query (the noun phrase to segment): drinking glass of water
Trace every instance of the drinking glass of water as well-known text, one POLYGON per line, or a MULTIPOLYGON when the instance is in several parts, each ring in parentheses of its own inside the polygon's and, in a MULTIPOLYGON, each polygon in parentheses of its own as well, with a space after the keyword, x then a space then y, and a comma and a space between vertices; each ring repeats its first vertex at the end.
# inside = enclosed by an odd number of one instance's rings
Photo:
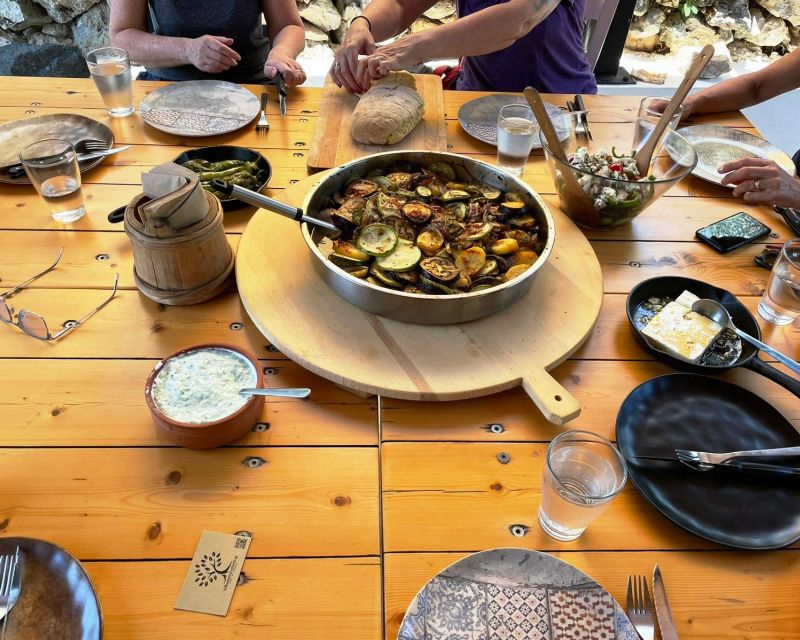
POLYGON ((788 241, 784 244, 772 270, 768 283, 758 307, 759 315, 769 322, 781 326, 791 324, 800 313, 800 239, 794 239, 788 241))
POLYGON ((542 487, 542 500, 539 512, 539 521, 542 528, 549 536, 561 541, 571 541, 577 539, 585 530, 588 525, 604 512, 612 500, 623 489, 627 476, 625 461, 613 444, 600 436, 586 431, 573 430, 561 434, 552 440, 547 450, 542 487))
POLYGON ((81 218, 85 213, 84 201, 81 189, 81 176, 74 147, 69 141, 58 139, 46 139, 34 143, 24 148, 20 154, 20 159, 31 182, 48 205, 52 216, 57 221, 63 223, 72 222, 81 218))
POLYGON ((533 113, 529 106, 521 104, 504 105, 500 110, 498 117, 497 136, 497 163, 504 170, 514 175, 521 175, 524 169, 533 145, 534 140, 539 128, 535 121, 533 113))
POLYGON ((124 117, 130 115, 134 112, 132 91, 132 83, 130 63, 128 53, 123 49, 111 47, 104 47, 92 51, 87 54, 86 61, 93 79, 107 108, 108 113, 114 117, 124 117))

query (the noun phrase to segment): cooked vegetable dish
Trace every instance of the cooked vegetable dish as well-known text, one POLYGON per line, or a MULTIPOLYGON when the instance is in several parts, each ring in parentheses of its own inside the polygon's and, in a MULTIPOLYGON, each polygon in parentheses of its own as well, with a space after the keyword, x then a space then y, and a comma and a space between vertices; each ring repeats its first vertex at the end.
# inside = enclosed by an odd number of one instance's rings
POLYGON ((322 240, 320 248, 329 260, 352 275, 382 287, 418 294, 449 295, 484 290, 509 281, 525 272, 537 259, 545 241, 539 237, 539 222, 520 194, 503 192, 486 184, 460 182, 452 165, 437 161, 426 168, 402 162, 387 171, 377 170, 362 178, 354 179, 331 197, 331 207, 325 210, 339 229, 340 233, 322 240))
POLYGON ((227 195, 219 193, 211 187, 211 180, 218 179, 252 190, 257 190, 262 181, 260 175, 261 171, 256 162, 231 159, 217 162, 212 162, 202 159, 192 159, 181 164, 199 175, 203 188, 221 199, 231 199, 227 195))
POLYGON ((655 175, 640 176, 634 152, 629 155, 617 153, 613 147, 610 153, 602 149, 593 154, 585 147, 578 147, 575 153, 568 157, 569 164, 584 173, 576 173, 576 179, 589 197, 600 218, 599 222, 601 226, 615 226, 627 222, 637 215, 647 204, 654 194, 652 182, 656 180, 655 175))

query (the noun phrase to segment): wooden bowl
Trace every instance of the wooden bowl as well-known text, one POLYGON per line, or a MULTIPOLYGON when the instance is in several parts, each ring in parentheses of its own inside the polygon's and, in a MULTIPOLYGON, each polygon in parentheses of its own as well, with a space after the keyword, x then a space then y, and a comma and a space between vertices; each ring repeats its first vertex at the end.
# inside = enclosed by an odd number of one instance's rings
POLYGON ((181 446, 194 449, 209 449, 225 445, 236 440, 253 429, 261 416, 265 398, 261 396, 251 396, 247 402, 235 412, 219 420, 203 423, 187 423, 178 421, 168 417, 157 406, 152 396, 152 387, 156 377, 160 373, 167 361, 185 353, 206 349, 225 349, 239 354, 251 363, 256 373, 256 388, 263 387, 263 376, 259 362, 254 355, 237 347, 219 343, 206 343, 185 348, 172 354, 158 363, 148 377, 145 389, 145 398, 152 415, 155 426, 167 439, 181 446))

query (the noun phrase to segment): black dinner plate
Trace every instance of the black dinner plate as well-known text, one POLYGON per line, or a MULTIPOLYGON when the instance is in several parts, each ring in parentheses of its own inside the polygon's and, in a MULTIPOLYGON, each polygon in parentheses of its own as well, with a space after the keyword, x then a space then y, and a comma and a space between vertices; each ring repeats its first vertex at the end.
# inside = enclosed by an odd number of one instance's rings
MULTIPOLYGON (((242 147, 232 146, 213 146, 189 150, 182 153, 172 161, 177 164, 181 164, 189 160, 198 159, 203 159, 213 162, 228 160, 239 160, 251 162, 255 162, 259 169, 258 176, 259 184, 256 191, 260 192, 266 187, 271 176, 271 166, 269 162, 260 152, 242 147)), ((250 205, 234 198, 219 198, 224 212, 241 209, 250 205)))
POLYGON ((741 549, 771 549, 784 547, 800 539, 800 480, 721 471, 698 472, 678 464, 654 462, 641 463, 633 459, 637 455, 673 457, 675 448, 714 452, 800 446, 800 435, 774 407, 748 390, 710 376, 678 373, 655 378, 635 388, 622 404, 617 418, 616 435, 619 448, 627 462, 630 479, 648 501, 673 522, 692 533, 718 543, 741 549))

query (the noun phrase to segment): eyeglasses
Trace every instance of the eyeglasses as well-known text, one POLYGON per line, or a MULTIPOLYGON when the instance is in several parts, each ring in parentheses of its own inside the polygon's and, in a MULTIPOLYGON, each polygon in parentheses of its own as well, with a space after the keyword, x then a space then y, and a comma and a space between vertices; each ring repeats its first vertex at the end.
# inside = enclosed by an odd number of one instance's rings
POLYGON ((118 274, 115 275, 111 296, 93 310, 79 320, 67 323, 64 328, 54 334, 51 333, 44 318, 39 314, 23 309, 18 312, 15 320, 13 307, 9 306, 7 300, 25 288, 33 282, 55 269, 61 260, 63 253, 63 248, 61 248, 55 262, 45 270, 0 295, 0 321, 16 326, 28 335, 37 339, 47 341, 57 340, 68 332, 84 323, 112 300, 116 296, 118 281, 118 274))

